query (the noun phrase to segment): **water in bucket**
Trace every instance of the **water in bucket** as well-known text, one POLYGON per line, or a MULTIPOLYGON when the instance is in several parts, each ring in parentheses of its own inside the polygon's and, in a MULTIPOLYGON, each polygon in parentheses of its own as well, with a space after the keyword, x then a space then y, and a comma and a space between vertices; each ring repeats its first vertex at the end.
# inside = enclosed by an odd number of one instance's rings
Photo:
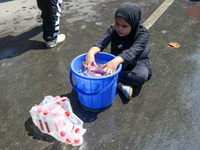
POLYGON ((80 69, 76 71, 81 74, 81 75, 93 77, 100 77, 105 75, 105 73, 103 73, 103 67, 102 69, 103 64, 97 64, 97 66, 91 65, 88 69, 84 69, 84 67, 83 67, 80 69))

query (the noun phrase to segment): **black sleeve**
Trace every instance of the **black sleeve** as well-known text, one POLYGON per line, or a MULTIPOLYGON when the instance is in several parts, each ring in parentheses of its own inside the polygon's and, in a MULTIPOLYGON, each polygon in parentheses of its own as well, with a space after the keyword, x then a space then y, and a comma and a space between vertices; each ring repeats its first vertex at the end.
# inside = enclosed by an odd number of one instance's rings
POLYGON ((100 48, 101 52, 102 51, 105 49, 106 49, 112 38, 112 34, 114 30, 114 25, 112 25, 108 27, 105 32, 100 39, 99 39, 92 44, 92 46, 96 46, 96 47, 100 48))

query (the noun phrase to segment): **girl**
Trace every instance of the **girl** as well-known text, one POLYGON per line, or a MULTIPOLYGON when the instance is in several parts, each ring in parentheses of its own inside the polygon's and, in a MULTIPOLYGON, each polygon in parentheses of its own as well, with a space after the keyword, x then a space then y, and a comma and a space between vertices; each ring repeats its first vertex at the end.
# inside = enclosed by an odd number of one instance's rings
POLYGON ((104 70, 102 71, 107 75, 113 73, 117 68, 120 63, 122 63, 123 67, 121 72, 119 73, 118 80, 117 88, 122 91, 125 95, 127 99, 131 99, 133 92, 133 85, 140 86, 144 84, 152 76, 151 65, 149 60, 149 56, 150 50, 147 44, 149 40, 149 34, 146 28, 142 25, 141 20, 141 11, 138 5, 128 2, 124 2, 126 3, 121 4, 117 10, 115 14, 115 24, 109 26, 101 38, 93 43, 92 47, 89 51, 83 63, 84 68, 87 69, 92 64, 96 65, 94 55, 99 52, 104 50, 108 45, 111 41, 111 53, 117 57, 107 63, 103 65, 104 70))

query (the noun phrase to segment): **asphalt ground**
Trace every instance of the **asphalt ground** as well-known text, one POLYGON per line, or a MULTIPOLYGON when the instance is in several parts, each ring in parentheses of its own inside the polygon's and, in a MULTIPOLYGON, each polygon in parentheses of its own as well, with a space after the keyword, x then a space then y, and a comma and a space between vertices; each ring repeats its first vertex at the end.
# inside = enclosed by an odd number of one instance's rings
MULTIPOLYGON (((42 38, 42 21, 40 17, 40 13, 35 1, 20 0, 16 1, 12 1, 2 0, 0 4, 0 84, 1 82, 0 91, 0 150, 93 150, 153 150, 157 149, 162 150, 198 150, 200 146, 200 117, 199 89, 200 75, 199 71, 200 43, 200 1, 193 2, 186 0, 132 0, 131 2, 138 4, 142 11, 142 22, 147 26, 150 33, 150 37, 149 46, 151 50, 151 60, 153 71, 153 77, 141 87, 134 87, 134 93, 133 97, 129 102, 120 91, 117 91, 115 99, 111 106, 104 110, 100 111, 89 111, 82 107, 79 101, 77 93, 72 87, 69 79, 70 65, 72 60, 77 56, 88 51, 92 43, 101 36, 107 27, 114 22, 114 14, 119 5, 126 1, 120 0, 102 0, 98 1, 80 0, 63 0, 62 13, 60 25, 61 33, 66 34, 66 41, 56 47, 51 49, 47 49, 42 38), (84 123, 84 127, 88 131, 83 135, 84 141, 82 145, 74 147, 60 142, 48 135, 41 133, 33 123, 29 112, 32 106, 41 102, 46 95, 57 96, 55 95, 67 96, 70 100, 74 112, 84 123), (171 42, 176 42, 180 44, 180 48, 175 48, 167 45, 171 42)), ((110 48, 104 51, 109 52, 110 48)))

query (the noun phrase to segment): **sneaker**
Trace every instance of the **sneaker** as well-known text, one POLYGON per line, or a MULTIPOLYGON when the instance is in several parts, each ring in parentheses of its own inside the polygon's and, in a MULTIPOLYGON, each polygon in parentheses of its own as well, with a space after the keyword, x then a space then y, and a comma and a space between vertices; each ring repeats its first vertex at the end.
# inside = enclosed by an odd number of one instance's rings
POLYGON ((59 34, 58 36, 57 34, 57 39, 51 41, 47 41, 46 43, 46 47, 50 48, 54 47, 65 40, 65 35, 63 34, 59 34))
POLYGON ((122 91, 126 97, 127 99, 131 99, 133 94, 133 87, 129 85, 125 85, 124 87, 123 85, 122 91))

